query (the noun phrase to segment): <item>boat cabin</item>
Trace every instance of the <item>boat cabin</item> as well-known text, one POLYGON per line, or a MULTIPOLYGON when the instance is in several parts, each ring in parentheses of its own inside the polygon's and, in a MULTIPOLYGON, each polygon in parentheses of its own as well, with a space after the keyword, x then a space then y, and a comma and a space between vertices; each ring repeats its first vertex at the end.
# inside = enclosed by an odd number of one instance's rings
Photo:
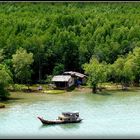
POLYGON ((62 112, 62 115, 58 116, 59 121, 60 120, 69 121, 74 121, 78 119, 79 117, 79 112, 73 112, 75 113, 71 112, 62 112))

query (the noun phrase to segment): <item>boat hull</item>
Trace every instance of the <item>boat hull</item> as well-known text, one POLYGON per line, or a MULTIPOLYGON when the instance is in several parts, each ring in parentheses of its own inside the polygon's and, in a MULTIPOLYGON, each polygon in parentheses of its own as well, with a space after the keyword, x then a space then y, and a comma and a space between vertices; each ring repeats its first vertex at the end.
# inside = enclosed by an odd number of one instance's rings
POLYGON ((51 120, 53 121, 49 120, 44 120, 43 118, 39 117, 38 118, 42 123, 43 124, 48 124, 46 125, 55 124, 60 124, 73 123, 78 123, 82 121, 82 119, 79 119, 75 121, 70 121, 56 120, 51 120))

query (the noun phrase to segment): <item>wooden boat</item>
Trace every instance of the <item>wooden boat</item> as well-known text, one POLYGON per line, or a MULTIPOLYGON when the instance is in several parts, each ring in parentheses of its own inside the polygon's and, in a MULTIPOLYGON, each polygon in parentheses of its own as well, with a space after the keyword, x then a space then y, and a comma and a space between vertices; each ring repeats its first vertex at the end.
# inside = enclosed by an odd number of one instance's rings
POLYGON ((0 104, 0 108, 5 108, 5 105, 4 104, 0 104))
POLYGON ((49 124, 47 125, 52 124, 59 124, 74 123, 78 123, 82 121, 84 119, 79 118, 79 113, 75 112, 77 113, 67 112, 63 112, 65 113, 61 113, 63 114, 57 117, 59 118, 55 120, 46 120, 41 117, 38 117, 38 118, 42 123, 43 124, 49 124))

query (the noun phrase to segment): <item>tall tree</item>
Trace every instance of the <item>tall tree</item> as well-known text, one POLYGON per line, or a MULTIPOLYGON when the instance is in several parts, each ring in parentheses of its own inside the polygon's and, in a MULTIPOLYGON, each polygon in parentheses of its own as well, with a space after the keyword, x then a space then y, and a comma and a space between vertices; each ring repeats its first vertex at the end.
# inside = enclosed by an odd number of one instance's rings
POLYGON ((111 66, 112 74, 114 77, 116 81, 117 82, 122 84, 122 89, 127 89, 127 86, 130 85, 135 78, 136 63, 134 63, 134 60, 132 55, 130 54, 125 58, 121 58, 123 57, 118 58, 111 66))
POLYGON ((140 48, 139 47, 135 47, 133 51, 132 56, 133 64, 135 65, 134 69, 135 67, 134 71, 135 70, 134 72, 136 85, 139 85, 140 79, 140 48))
POLYGON ((12 74, 9 69, 8 69, 6 65, 4 65, 0 64, 0 99, 4 100, 7 99, 8 96, 10 95, 6 88, 7 88, 7 86, 13 82, 12 78, 12 74))
POLYGON ((59 75, 63 73, 64 71, 64 65, 62 64, 56 64, 56 65, 53 70, 53 75, 59 75))
POLYGON ((107 65, 103 63, 99 63, 99 62, 96 58, 92 58, 89 63, 84 64, 83 67, 85 71, 86 74, 88 74, 88 83, 92 88, 93 93, 96 93, 97 92, 97 88, 98 84, 106 81, 107 77, 107 65))
POLYGON ((59 63, 62 63, 62 61, 64 65, 64 69, 67 70, 73 70, 75 71, 79 69, 79 57, 78 46, 77 39, 75 35, 75 33, 66 31, 62 31, 64 32, 60 32, 56 45, 56 50, 59 50, 57 51, 59 54, 60 58, 61 58, 59 63))
POLYGON ((31 65, 32 64, 34 60, 33 59, 33 54, 31 53, 27 53, 27 51, 25 49, 21 48, 20 48, 16 51, 16 55, 15 53, 12 57, 13 66, 15 74, 15 76, 18 81, 18 82, 23 83, 29 84, 30 79, 31 81, 31 76, 32 72, 31 65))

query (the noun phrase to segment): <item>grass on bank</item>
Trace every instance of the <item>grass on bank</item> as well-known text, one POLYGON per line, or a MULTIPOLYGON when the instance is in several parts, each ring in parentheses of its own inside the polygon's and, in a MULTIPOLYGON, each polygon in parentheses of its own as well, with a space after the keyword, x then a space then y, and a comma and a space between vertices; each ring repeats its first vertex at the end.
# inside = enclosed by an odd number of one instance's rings
MULTIPOLYGON (((47 94, 61 94, 66 92, 70 92, 67 90, 61 90, 55 89, 51 86, 46 84, 40 84, 32 85, 30 86, 30 90, 29 92, 27 91, 28 87, 29 86, 18 84, 13 85, 15 86, 11 86, 7 89, 9 89, 9 91, 19 92, 26 93, 40 93, 44 94, 42 93, 47 94), (42 90, 38 90, 39 85, 40 86, 42 87, 42 90)), ((98 85, 98 90, 97 94, 98 92, 111 91, 124 91, 122 90, 122 86, 121 84, 111 83, 103 83, 101 84, 98 85)), ((73 92, 84 92, 88 93, 92 92, 92 88, 90 86, 86 85, 78 87, 72 89, 72 90, 69 91, 73 92)), ((126 91, 129 91, 140 90, 140 87, 130 86, 128 86, 126 91)))
POLYGON ((44 91, 43 92, 43 93, 54 94, 60 94, 65 93, 65 90, 46 90, 44 91))
POLYGON ((28 92, 28 86, 21 84, 16 84, 14 85, 9 86, 8 90, 12 92, 20 92, 24 93, 22 92, 28 93, 26 92, 31 93, 40 93, 55 94, 59 94, 67 92, 64 90, 52 89, 54 88, 49 85, 45 84, 38 84, 32 85, 29 87, 30 89, 28 92), (37 89, 39 88, 40 85, 42 88, 42 90, 37 89))

